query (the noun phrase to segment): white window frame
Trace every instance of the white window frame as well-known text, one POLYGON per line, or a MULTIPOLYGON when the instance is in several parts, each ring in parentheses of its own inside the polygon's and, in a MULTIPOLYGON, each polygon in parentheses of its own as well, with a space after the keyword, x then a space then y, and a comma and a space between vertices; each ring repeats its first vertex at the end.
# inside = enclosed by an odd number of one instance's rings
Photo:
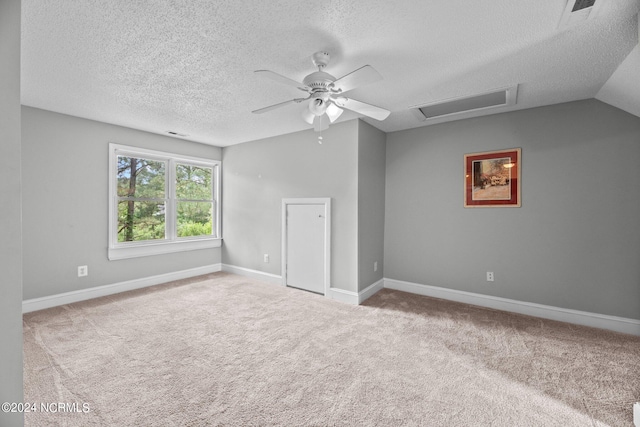
POLYGON ((109 235, 108 260, 115 260, 186 251, 220 247, 222 242, 221 229, 220 187, 221 162, 219 161, 117 144, 109 143, 109 235), (165 239, 130 242, 118 242, 117 232, 118 228, 117 162, 118 155, 162 161, 166 163, 165 190, 165 197, 167 201, 165 208, 165 239), (175 183, 175 170, 176 164, 194 165, 212 168, 214 213, 215 217, 211 236, 176 237, 176 206, 175 183))

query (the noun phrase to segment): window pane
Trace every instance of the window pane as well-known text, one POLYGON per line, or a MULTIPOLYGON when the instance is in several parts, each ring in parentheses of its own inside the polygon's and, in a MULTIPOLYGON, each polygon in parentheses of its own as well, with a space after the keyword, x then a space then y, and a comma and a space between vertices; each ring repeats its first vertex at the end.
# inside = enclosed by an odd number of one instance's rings
POLYGON ((186 200, 210 200, 213 198, 212 191, 212 168, 192 165, 177 164, 176 169, 176 198, 186 200))
POLYGON ((156 161, 147 159, 123 156, 118 156, 117 177, 118 197, 127 197, 163 199, 165 191, 165 163, 161 161, 156 161))
POLYGON ((152 202, 120 201, 118 204, 118 242, 133 241, 165 239, 165 207, 164 203, 152 202))
POLYGON ((178 237, 198 236, 208 235, 212 235, 213 213, 213 203, 207 202, 177 202, 177 233, 178 237))

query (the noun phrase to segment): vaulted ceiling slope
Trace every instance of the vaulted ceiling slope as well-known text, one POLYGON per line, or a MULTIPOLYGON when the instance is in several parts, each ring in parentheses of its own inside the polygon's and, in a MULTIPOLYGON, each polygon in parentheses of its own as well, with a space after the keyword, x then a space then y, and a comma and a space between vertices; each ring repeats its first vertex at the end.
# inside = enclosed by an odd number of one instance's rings
MULTIPOLYGON (((626 110, 640 112, 640 94, 623 90, 626 85, 640 86, 640 63, 637 51, 611 85, 603 87, 638 43, 637 17, 639 0, 597 0, 597 14, 582 22, 560 27, 567 0, 539 0, 528 2, 508 0, 405 0, 341 0, 306 3, 298 0, 254 1, 86 0, 22 0, 22 104, 161 134, 171 131, 186 135, 185 139, 223 146, 311 128, 300 116, 303 105, 293 104, 257 116, 250 111, 301 96, 298 89, 261 78, 252 71, 266 68, 298 81, 315 70, 310 60, 313 53, 322 49, 333 56, 326 70, 337 78, 368 63, 377 69, 384 79, 349 92, 355 98, 392 111, 385 121, 365 120, 386 132, 426 125, 408 107, 480 93, 518 84, 517 104, 491 112, 528 108, 596 97, 601 89, 604 102, 630 106, 626 110)), ((358 117, 354 112, 344 112, 339 121, 358 117)))

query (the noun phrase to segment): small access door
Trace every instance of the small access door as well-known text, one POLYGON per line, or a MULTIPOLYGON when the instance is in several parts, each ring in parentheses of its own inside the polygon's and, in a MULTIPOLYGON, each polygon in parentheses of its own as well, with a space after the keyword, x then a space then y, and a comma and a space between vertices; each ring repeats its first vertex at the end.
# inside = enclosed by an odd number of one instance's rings
POLYGON ((285 285, 325 295, 328 295, 329 279, 330 218, 330 198, 320 199, 283 199, 283 252, 282 261, 283 281, 285 285))

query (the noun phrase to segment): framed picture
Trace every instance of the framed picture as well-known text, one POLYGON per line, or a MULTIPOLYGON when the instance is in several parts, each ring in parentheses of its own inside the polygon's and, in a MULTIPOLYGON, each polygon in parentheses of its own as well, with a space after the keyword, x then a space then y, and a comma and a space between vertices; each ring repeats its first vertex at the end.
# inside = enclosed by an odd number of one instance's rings
POLYGON ((467 154, 464 157, 465 178, 464 191, 464 207, 521 207, 521 148, 515 148, 506 150, 467 154))

